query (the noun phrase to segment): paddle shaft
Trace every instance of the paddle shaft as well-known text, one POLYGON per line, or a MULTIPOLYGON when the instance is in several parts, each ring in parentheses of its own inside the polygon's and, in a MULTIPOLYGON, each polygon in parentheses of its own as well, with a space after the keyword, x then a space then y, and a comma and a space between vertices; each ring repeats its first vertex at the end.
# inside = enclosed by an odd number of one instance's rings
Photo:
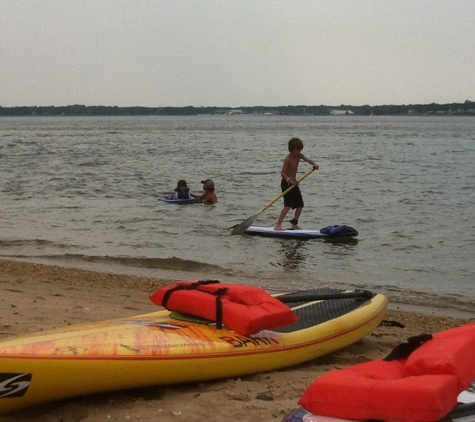
POLYGON ((461 418, 466 416, 470 416, 475 415, 475 402, 467 402, 469 403, 460 404, 456 405, 446 416, 441 419, 440 418, 440 422, 450 422, 454 419, 461 418))
MULTIPOLYGON (((276 198, 261 210, 261 213, 265 211, 269 208, 276 202, 285 195, 293 189, 296 186, 292 185, 283 192, 276 198)), ((315 170, 315 168, 313 168, 298 180, 299 184, 301 182, 315 170)))
POLYGON ((304 292, 297 292, 280 295, 275 296, 278 300, 284 303, 309 302, 307 301, 328 300, 343 299, 352 298, 364 298, 371 299, 374 295, 373 293, 367 290, 356 290, 354 291, 331 292, 327 293, 315 293, 315 294, 304 292))

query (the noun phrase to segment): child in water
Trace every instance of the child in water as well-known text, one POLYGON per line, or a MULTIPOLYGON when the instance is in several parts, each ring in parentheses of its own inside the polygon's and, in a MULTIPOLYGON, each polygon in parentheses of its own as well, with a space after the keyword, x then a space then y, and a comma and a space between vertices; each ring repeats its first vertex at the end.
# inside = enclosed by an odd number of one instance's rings
POLYGON ((183 199, 191 199, 192 197, 190 193, 190 189, 187 187, 187 183, 185 180, 181 179, 182 180, 179 180, 173 194, 169 195, 165 198, 174 200, 183 199))
POLYGON ((209 179, 207 179, 200 182, 203 184, 203 189, 205 193, 201 195, 189 194, 192 196, 190 197, 201 199, 203 203, 208 204, 214 204, 218 202, 217 197, 215 193, 215 186, 213 181, 209 179))
POLYGON ((299 229, 298 220, 301 214, 304 205, 297 178, 297 172, 299 163, 301 160, 306 162, 313 166, 314 169, 318 170, 319 166, 312 160, 303 155, 301 152, 303 148, 303 142, 298 138, 291 138, 288 144, 289 153, 285 158, 281 173, 281 188, 283 192, 293 185, 295 187, 284 196, 284 207, 281 213, 278 221, 273 230, 283 231, 282 224, 287 214, 291 208, 295 210, 294 218, 290 221, 292 229, 299 229))

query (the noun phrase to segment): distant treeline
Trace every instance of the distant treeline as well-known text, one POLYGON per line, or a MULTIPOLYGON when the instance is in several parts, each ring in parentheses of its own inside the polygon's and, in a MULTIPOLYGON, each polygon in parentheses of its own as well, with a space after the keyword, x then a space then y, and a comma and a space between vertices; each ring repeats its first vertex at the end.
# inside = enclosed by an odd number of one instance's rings
POLYGON ((318 116, 335 114, 336 115, 465 115, 475 115, 475 102, 468 100, 462 103, 438 104, 382 105, 374 106, 367 105, 359 106, 344 105, 336 106, 310 106, 304 105, 268 107, 264 106, 232 108, 228 107, 195 107, 191 106, 181 107, 134 107, 100 106, 70 105, 66 106, 44 106, 0 107, 0 116, 125 116, 148 115, 179 116, 223 114, 246 114, 269 115, 313 115, 318 116))

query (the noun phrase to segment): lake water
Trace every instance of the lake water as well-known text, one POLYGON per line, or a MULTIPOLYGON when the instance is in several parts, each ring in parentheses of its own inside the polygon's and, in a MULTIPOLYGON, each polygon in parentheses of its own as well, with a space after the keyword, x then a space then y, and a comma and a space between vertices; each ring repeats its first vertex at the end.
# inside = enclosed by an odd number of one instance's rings
MULTIPOLYGON (((211 278, 253 285, 276 291, 327 285, 346 288, 361 287, 386 293, 392 303, 417 307, 427 305, 452 311, 474 311, 475 287, 475 117, 342 117, 234 116, 179 117, 50 117, 0 118, 0 257, 114 272, 179 279, 211 278), (299 226, 315 230, 333 224, 349 224, 360 232, 353 241, 331 242, 320 240, 301 241, 230 235, 230 227, 255 214, 280 194, 280 171, 290 137, 298 136, 304 141, 304 153, 321 166, 300 185, 305 203, 299 226), (200 204, 181 206, 159 203, 158 198, 172 191, 182 177, 194 193, 202 193, 200 179, 214 179, 219 203, 213 207, 200 204)), ((260 215, 256 225, 274 225, 282 207, 282 200, 260 215)), ((299 171, 300 177, 311 167, 302 161, 299 171)))

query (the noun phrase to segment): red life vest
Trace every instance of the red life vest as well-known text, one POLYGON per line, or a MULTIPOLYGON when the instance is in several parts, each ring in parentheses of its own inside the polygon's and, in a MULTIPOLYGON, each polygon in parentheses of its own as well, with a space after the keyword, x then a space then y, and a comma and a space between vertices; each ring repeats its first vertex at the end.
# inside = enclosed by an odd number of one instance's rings
POLYGON ((221 283, 217 281, 207 280, 206 281, 184 282, 160 289, 150 297, 151 301, 158 306, 163 306, 171 311, 176 311, 190 315, 198 316, 217 323, 217 328, 221 329, 223 324, 230 329, 241 335, 248 335, 256 333, 262 330, 277 328, 289 325, 299 320, 289 307, 260 288, 221 283))
POLYGON ((475 323, 444 331, 434 335, 432 339, 424 343, 407 357, 391 361, 379 360, 349 367, 342 370, 331 371, 316 380, 306 391, 298 403, 308 411, 319 415, 358 420, 374 419, 379 420, 392 420, 412 422, 417 421, 435 421, 446 415, 456 404, 458 394, 469 386, 475 377, 475 323))

